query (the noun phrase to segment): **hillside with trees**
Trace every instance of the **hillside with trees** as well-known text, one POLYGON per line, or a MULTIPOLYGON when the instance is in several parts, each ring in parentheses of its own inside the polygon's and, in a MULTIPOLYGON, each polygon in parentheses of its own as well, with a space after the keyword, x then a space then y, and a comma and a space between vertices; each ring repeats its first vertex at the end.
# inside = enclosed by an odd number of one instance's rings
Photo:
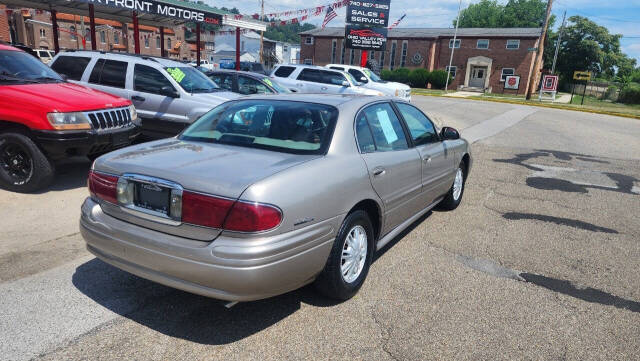
MULTIPOLYGON (((273 26, 269 26, 263 36, 273 40, 297 44, 300 44, 301 39, 299 34, 300 32, 310 30, 316 28, 313 24, 307 23, 302 24, 294 23, 295 24, 279 25, 273 26)), ((270 20, 273 21, 278 21, 276 20, 270 20)))

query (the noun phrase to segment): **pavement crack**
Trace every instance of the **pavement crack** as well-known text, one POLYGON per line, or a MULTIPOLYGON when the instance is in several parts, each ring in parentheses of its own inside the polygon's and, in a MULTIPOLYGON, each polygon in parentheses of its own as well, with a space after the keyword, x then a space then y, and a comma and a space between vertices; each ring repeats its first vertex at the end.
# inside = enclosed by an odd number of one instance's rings
POLYGON ((391 338, 391 328, 386 326, 377 318, 376 314, 375 309, 372 309, 371 315, 374 322, 382 334, 382 338, 383 340, 381 344, 381 348, 392 360, 399 361, 399 358, 394 355, 388 348, 388 344, 391 338))

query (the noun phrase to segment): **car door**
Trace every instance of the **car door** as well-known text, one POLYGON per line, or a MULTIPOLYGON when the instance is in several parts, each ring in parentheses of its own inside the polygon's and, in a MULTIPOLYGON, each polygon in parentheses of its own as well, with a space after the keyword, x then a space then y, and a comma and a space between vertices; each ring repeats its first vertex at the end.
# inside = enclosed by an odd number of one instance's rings
POLYGON ((413 142, 420 155, 422 162, 422 196, 426 203, 430 203, 447 192, 453 182, 454 170, 453 152, 448 151, 445 142, 441 141, 435 127, 428 117, 417 108, 409 104, 397 102, 396 105, 406 125, 413 142))
POLYGON ((348 82, 347 78, 342 74, 343 73, 327 70, 328 71, 320 71, 321 79, 321 83, 320 89, 322 93, 335 94, 339 94, 348 93, 349 87, 344 86, 344 82, 348 82))
POLYGON ((129 98, 129 92, 126 87, 126 80, 127 76, 128 62, 113 60, 102 58, 98 58, 91 71, 88 81, 91 87, 120 97, 125 98, 129 98))
POLYGON ((181 131, 189 121, 185 113, 180 105, 180 98, 175 98, 168 96, 162 94, 162 88, 167 87, 171 90, 177 91, 174 86, 163 73, 153 67, 141 64, 135 64, 133 70, 133 82, 132 86, 131 99, 139 115, 143 120, 142 124, 143 132, 153 136, 160 137, 162 134, 169 135, 175 134, 181 131))
POLYGON ((369 106, 360 111, 356 117, 356 132, 359 149, 367 167, 373 188, 383 202, 385 215, 383 234, 388 232, 413 215, 428 205, 420 203, 421 185, 421 160, 418 152, 411 147, 399 118, 389 102, 381 102, 369 106))
POLYGON ((295 88, 297 92, 304 93, 322 93, 321 87, 324 84, 321 84, 321 74, 319 70, 315 69, 307 68, 303 68, 300 73, 297 77, 295 88))

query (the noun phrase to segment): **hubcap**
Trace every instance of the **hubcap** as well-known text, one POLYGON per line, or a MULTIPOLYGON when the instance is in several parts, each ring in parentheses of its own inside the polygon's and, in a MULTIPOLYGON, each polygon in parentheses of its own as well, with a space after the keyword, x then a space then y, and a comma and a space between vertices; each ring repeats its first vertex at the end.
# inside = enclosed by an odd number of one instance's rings
POLYGON ((360 275, 364 267, 367 255, 367 248, 368 246, 366 230, 361 225, 355 225, 349 232, 345 240, 343 247, 341 261, 341 270, 342 276, 345 282, 350 283, 354 282, 360 275))
POLYGON ((456 173, 453 186, 453 197, 456 201, 459 199, 462 192, 463 184, 463 173, 462 171, 459 167, 456 172, 456 173))
POLYGON ((16 182, 25 182, 31 177, 33 169, 32 161, 26 150, 18 144, 12 143, 5 143, 0 149, 0 168, 10 177, 16 182))

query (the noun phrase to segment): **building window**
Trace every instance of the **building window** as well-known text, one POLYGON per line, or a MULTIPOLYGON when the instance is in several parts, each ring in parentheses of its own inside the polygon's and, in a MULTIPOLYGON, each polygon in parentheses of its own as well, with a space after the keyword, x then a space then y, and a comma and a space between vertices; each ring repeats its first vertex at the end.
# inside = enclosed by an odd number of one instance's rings
POLYGON ((107 43, 106 42, 106 36, 105 31, 101 31, 100 34, 100 42, 103 44, 107 43))
POLYGON ((304 64, 308 65, 312 65, 313 63, 312 59, 308 58, 307 57, 304 61, 304 64))
POLYGON ((455 66, 450 66, 452 67, 446 66, 445 69, 445 71, 449 73, 451 78, 455 78, 457 71, 457 67, 455 66))
POLYGON ((313 43, 313 37, 308 36, 308 37, 305 38, 305 44, 310 45, 314 44, 313 43))
POLYGON ((350 49, 350 53, 349 62, 350 65, 354 65, 355 56, 355 52, 354 49, 350 49))
POLYGON ((488 49, 489 47, 489 40, 487 39, 478 39, 477 42, 477 49, 488 49))
POLYGON ((506 49, 511 49, 516 50, 514 49, 519 49, 520 44, 520 40, 518 39, 511 39, 506 41, 506 49))
POLYGON ((407 66, 406 65, 407 50, 408 44, 408 43, 405 39, 402 44, 401 58, 401 62, 400 66, 403 67, 407 66))
POLYGON ((375 57, 375 52, 376 51, 373 50, 369 51, 369 54, 368 59, 374 59, 375 57))
POLYGON ((503 82, 506 80, 506 76, 509 76, 514 75, 515 71, 515 69, 513 68, 503 68, 501 74, 501 80, 499 81, 503 82))
POLYGON ((390 70, 394 70, 395 64, 396 51, 397 45, 396 41, 393 41, 392 44, 390 55, 390 70))
POLYGON ((385 57, 385 51, 381 51, 380 60, 379 68, 382 69, 384 67, 385 57))
POLYGON ((91 42, 91 33, 90 28, 85 28, 85 38, 86 42, 91 42))
POLYGON ((332 41, 331 61, 332 64, 335 63, 336 59, 337 45, 337 41, 338 40, 334 39, 332 41))
MULTIPOLYGON (((455 42, 455 48, 460 48, 461 42, 461 40, 460 39, 456 39, 455 42)), ((449 48, 453 48, 454 40, 455 39, 450 39, 449 44, 449 48)))
POLYGON ((341 55, 341 59, 340 64, 345 64, 345 42, 346 41, 342 40, 341 55))
POLYGON ((119 44, 119 36, 117 32, 114 32, 113 36, 114 40, 114 44, 119 44))
POLYGON ((147 37, 146 35, 144 38, 144 44, 145 48, 149 48, 150 44, 148 35, 147 37))
POLYGON ((42 38, 46 37, 46 30, 41 28, 39 31, 41 39, 42 38))
POLYGON ((70 36, 71 40, 77 40, 76 29, 76 27, 72 25, 71 25, 69 29, 70 31, 70 36))
POLYGON ((286 52, 288 51, 288 46, 287 45, 283 45, 283 51, 286 52))
POLYGON ((171 38, 167 38, 167 48, 171 49, 171 38))
POLYGON ((161 45, 160 38, 158 35, 156 38, 156 48, 159 49, 160 49, 161 45))

